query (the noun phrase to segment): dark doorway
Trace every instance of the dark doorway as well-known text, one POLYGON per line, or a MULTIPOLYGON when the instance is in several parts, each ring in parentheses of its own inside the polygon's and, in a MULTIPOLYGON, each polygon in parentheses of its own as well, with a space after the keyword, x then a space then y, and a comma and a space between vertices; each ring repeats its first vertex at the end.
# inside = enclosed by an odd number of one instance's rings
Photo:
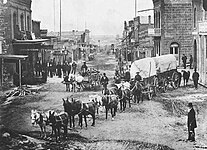
POLYGON ((194 42, 194 68, 197 68, 197 43, 195 39, 194 42))

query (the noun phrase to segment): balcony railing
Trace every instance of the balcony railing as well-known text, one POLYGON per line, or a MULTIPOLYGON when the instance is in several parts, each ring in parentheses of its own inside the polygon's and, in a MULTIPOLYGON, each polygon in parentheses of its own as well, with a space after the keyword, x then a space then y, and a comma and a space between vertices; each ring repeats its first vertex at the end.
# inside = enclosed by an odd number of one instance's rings
POLYGON ((161 35, 161 28, 149 28, 148 31, 148 36, 160 37, 161 35))

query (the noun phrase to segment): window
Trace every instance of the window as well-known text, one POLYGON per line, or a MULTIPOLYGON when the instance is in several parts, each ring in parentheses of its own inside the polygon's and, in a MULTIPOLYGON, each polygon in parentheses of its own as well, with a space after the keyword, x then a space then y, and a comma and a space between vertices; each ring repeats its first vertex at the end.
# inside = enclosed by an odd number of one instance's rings
POLYGON ((170 54, 178 54, 179 49, 179 45, 176 43, 172 43, 170 47, 170 54))
POLYGON ((30 31, 30 18, 31 17, 27 16, 27 30, 30 31))
POLYGON ((14 34, 16 31, 17 20, 17 16, 16 13, 13 13, 13 28, 14 34))
POLYGON ((196 28, 196 22, 197 16, 196 18, 197 12, 195 11, 197 11, 195 7, 194 9, 194 28, 196 28))
POLYGON ((21 23, 21 31, 24 31, 24 17, 22 13, 20 17, 21 23))

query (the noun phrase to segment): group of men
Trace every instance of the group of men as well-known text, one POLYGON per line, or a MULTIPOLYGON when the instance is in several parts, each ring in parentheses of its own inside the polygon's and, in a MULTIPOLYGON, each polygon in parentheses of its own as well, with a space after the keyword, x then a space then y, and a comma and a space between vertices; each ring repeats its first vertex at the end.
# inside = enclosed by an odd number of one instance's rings
POLYGON ((62 72, 64 77, 65 76, 66 76, 70 74, 74 74, 76 73, 77 65, 74 61, 72 64, 71 64, 66 61, 62 64, 59 62, 58 62, 57 66, 55 61, 54 60, 54 58, 52 61, 52 58, 48 64, 48 69, 49 73, 48 71, 50 77, 52 78, 55 74, 56 75, 60 78, 62 77, 62 72))
MULTIPOLYGON (((187 56, 184 54, 183 53, 182 60, 184 69, 186 69, 187 65, 186 67, 187 61, 187 56)), ((193 58, 191 54, 189 60, 190 65, 190 69, 192 69, 193 65, 193 58)))

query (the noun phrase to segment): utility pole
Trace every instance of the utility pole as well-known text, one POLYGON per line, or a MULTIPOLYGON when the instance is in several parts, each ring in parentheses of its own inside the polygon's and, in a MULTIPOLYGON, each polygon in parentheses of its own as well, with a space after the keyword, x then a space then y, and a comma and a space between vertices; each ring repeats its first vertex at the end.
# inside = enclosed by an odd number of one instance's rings
POLYGON ((137 0, 135 0, 135 16, 136 18, 137 8, 137 0))
POLYGON ((54 4, 53 2, 54 14, 54 33, 55 31, 55 0, 53 0, 54 4))
POLYGON ((61 40, 61 0, 60 1, 60 42, 61 40))

